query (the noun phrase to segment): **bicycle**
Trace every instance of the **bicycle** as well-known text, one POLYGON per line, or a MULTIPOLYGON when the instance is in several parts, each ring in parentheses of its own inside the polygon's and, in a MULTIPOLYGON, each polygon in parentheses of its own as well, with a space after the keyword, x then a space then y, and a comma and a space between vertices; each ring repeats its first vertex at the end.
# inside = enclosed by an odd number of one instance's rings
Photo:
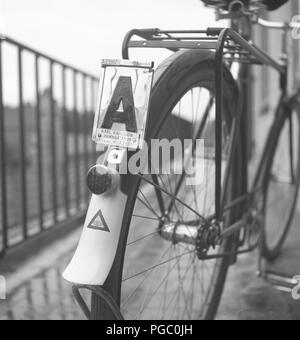
MULTIPOLYGON (((274 275, 265 271, 262 265, 263 259, 272 261, 278 257, 291 225, 297 201, 300 179, 300 93, 289 94, 288 60, 285 43, 281 61, 276 61, 251 42, 251 25, 256 24, 271 29, 282 29, 286 40, 291 29, 299 27, 296 23, 273 23, 260 19, 261 1, 229 1, 228 8, 222 1, 202 0, 215 8, 219 19, 231 19, 231 28, 211 28, 194 31, 146 29, 129 31, 123 43, 123 61, 103 61, 104 74, 111 65, 114 71, 106 83, 104 77, 101 94, 107 86, 111 96, 113 83, 117 75, 117 67, 136 68, 135 72, 143 71, 149 85, 152 80, 152 65, 128 61, 130 48, 164 48, 175 52, 155 70, 150 100, 150 90, 145 85, 142 97, 147 108, 149 103, 148 122, 144 121, 142 134, 148 144, 154 139, 190 138, 193 142, 202 138, 206 147, 202 156, 193 151, 188 155, 194 163, 197 157, 202 160, 204 180, 200 186, 184 186, 188 174, 184 171, 180 174, 118 174, 130 143, 136 143, 135 134, 126 140, 127 146, 112 142, 115 137, 108 133, 112 123, 121 123, 119 114, 110 121, 101 123, 105 130, 108 148, 88 174, 88 185, 93 194, 81 240, 75 255, 63 276, 74 284, 73 292, 88 319, 94 320, 131 319, 213 319, 217 311, 229 267, 235 264, 239 255, 260 249, 260 275, 266 279, 274 279, 274 275), (251 65, 266 65, 278 72, 281 95, 253 183, 249 186, 247 128, 250 101, 248 83, 251 65), (81 294, 81 289, 92 292, 90 309, 81 294), (273 215, 274 203, 277 212, 275 221, 273 215)), ((104 114, 98 109, 95 121, 94 140, 100 142, 104 132, 98 131, 99 119, 104 114)), ((131 131, 133 124, 128 115, 125 130, 131 131)), ((122 78, 120 88, 127 92, 126 79, 122 78)), ((122 102, 114 102, 115 112, 122 102)), ((108 108, 107 98, 102 100, 108 108)), ((119 107, 119 113, 127 111, 119 107)))

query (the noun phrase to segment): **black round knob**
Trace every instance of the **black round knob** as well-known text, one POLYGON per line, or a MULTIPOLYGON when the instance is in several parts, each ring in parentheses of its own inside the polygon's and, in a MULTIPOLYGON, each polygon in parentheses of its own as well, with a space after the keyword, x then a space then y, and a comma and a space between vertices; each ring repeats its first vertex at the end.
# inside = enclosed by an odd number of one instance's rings
POLYGON ((102 165, 96 165, 90 169, 87 175, 87 185, 89 189, 92 193, 96 195, 100 195, 105 193, 109 191, 112 187, 113 183, 113 175, 109 168, 106 167, 102 165))

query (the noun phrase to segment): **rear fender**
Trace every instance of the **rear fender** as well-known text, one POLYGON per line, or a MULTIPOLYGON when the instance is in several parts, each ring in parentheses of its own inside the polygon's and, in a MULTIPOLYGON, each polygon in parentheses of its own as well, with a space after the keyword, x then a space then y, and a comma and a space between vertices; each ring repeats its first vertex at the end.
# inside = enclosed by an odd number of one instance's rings
POLYGON ((96 196, 92 196, 88 210, 86 219, 80 241, 74 256, 70 263, 63 274, 64 279, 74 284, 85 285, 103 285, 107 278, 114 262, 121 230, 123 216, 127 199, 127 197, 118 187, 114 192, 109 195, 96 196))

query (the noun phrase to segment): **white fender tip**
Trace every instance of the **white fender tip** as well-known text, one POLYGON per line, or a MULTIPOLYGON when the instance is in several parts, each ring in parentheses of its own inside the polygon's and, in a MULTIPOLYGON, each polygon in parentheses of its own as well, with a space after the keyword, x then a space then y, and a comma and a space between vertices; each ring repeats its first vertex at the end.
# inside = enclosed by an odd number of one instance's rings
POLYGON ((70 263, 65 270, 62 275, 65 280, 73 284, 84 285, 103 285, 109 274, 114 261, 118 245, 127 198, 119 189, 109 195, 97 196, 93 195, 90 204, 83 230, 77 249, 70 263), (113 207, 119 209, 117 214, 113 207))

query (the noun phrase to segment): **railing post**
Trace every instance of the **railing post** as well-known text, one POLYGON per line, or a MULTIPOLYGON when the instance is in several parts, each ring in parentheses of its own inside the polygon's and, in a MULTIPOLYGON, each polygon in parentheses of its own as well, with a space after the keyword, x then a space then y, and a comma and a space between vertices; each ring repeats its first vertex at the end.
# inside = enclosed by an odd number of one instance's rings
POLYGON ((7 198, 6 175, 6 152, 5 129, 5 115, 3 101, 3 85, 2 62, 2 41, 0 36, 0 145, 0 155, 1 177, 1 206, 2 226, 1 230, 2 236, 2 246, 0 250, 0 254, 4 253, 7 247, 8 239, 8 233, 7 226, 8 228, 7 219, 7 198))
POLYGON ((42 231, 44 228, 44 199, 43 194, 44 196, 43 175, 42 150, 42 139, 41 128, 42 130, 41 121, 40 96, 39 83, 39 56, 35 54, 35 68, 36 102, 36 121, 37 143, 37 152, 38 174, 38 187, 39 209, 39 216, 40 230, 42 231))
POLYGON ((80 207, 80 170, 79 149, 79 141, 78 114, 78 108, 77 93, 78 95, 77 86, 77 73, 74 69, 73 72, 73 85, 74 113, 74 145, 75 151, 74 149, 75 165, 75 174, 76 202, 76 206, 78 210, 80 207))
POLYGON ((51 123, 51 144, 52 172, 51 170, 52 176, 52 198, 54 223, 57 223, 58 219, 57 210, 57 177, 56 166, 57 162, 56 151, 56 115, 54 101, 54 93, 53 70, 53 61, 50 61, 50 101, 51 123))
POLYGON ((27 239, 28 234, 27 225, 27 220, 28 216, 27 212, 27 171, 26 166, 27 168, 26 159, 26 131, 25 133, 26 126, 24 106, 23 97, 23 67, 22 56, 23 48, 19 46, 18 51, 18 69, 19 75, 18 73, 19 85, 19 110, 20 132, 20 153, 21 165, 20 169, 21 173, 21 200, 23 220, 22 219, 23 231, 23 238, 27 239))
MULTIPOLYGON (((94 110, 95 104, 95 97, 96 99, 95 92, 95 83, 96 83, 95 79, 91 79, 91 104, 92 110, 94 110)), ((92 151, 92 161, 94 162, 97 160, 95 159, 97 156, 97 152, 95 146, 92 151)))
POLYGON ((69 162, 68 141, 68 122, 67 118, 66 101, 66 69, 63 65, 62 70, 62 104, 63 126, 63 136, 64 142, 63 140, 64 146, 63 144, 64 152, 63 150, 64 158, 63 162, 64 172, 64 192, 65 206, 66 216, 69 217, 70 215, 70 211, 69 190, 69 162))
MULTIPOLYGON (((89 166, 89 157, 88 152, 89 154, 88 145, 88 126, 89 128, 88 119, 87 101, 86 88, 86 75, 82 75, 82 88, 83 92, 82 96, 83 100, 83 120, 82 118, 83 126, 83 134, 82 134, 84 146, 84 164, 85 162, 84 170, 86 174, 87 174, 89 166)), ((88 200, 88 191, 86 187, 85 194, 85 199, 88 200)))

